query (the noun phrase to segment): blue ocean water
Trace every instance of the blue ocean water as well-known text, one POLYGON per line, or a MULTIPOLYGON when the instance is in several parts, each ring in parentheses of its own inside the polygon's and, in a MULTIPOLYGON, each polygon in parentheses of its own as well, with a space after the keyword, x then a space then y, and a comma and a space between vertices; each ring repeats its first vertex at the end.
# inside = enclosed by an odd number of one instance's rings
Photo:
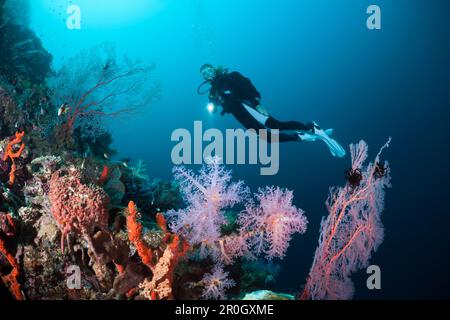
MULTIPOLYGON (((308 0, 299 1, 249 0, 170 0, 94 1, 32 0, 32 26, 54 58, 55 69, 79 51, 105 41, 114 42, 120 52, 156 65, 155 78, 162 82, 163 92, 161 99, 151 104, 136 118, 115 118, 108 121, 119 156, 145 160, 150 177, 170 179, 172 166, 170 136, 176 128, 192 129, 194 120, 202 120, 205 127, 224 129, 240 127, 239 123, 229 115, 209 114, 206 110, 206 97, 197 95, 196 90, 200 83, 199 68, 205 63, 225 66, 242 73, 250 78, 262 94, 263 103, 270 113, 281 120, 318 121, 323 127, 334 127, 338 140, 345 146, 363 139, 369 143, 372 158, 391 135, 393 145, 383 154, 392 166, 393 188, 388 190, 383 220, 386 230, 385 240, 371 261, 382 268, 382 291, 366 290, 364 272, 355 275, 356 298, 450 298, 450 243, 448 233, 450 225, 449 151, 450 91, 450 4, 446 1, 376 0, 366 1, 308 0), (371 31, 366 28, 366 8, 371 4, 379 5, 382 11, 382 30, 371 31), (67 8, 70 4, 79 5, 82 11, 82 30, 70 30, 66 28, 67 8)), ((300 290, 311 264, 319 233, 319 222, 326 213, 325 203, 329 186, 344 184, 344 172, 349 166, 350 158, 334 159, 321 143, 281 145, 280 172, 274 176, 261 176, 256 166, 230 166, 236 179, 244 179, 253 190, 266 185, 277 185, 294 190, 296 205, 304 209, 309 220, 307 235, 296 237, 281 265, 283 270, 274 286, 280 291, 293 292, 300 290)))

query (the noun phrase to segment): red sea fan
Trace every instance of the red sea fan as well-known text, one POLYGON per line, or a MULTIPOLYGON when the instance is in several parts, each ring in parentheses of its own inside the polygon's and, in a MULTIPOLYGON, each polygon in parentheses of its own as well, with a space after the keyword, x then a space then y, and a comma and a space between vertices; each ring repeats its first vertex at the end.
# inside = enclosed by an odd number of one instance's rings
POLYGON ((81 236, 89 242, 91 249, 91 237, 96 228, 103 230, 108 230, 108 212, 107 208, 109 199, 105 192, 98 186, 83 184, 81 180, 81 174, 75 167, 67 170, 60 170, 53 173, 49 182, 49 197, 51 204, 51 211, 53 216, 58 223, 62 232, 61 241, 61 248, 64 253, 64 241, 69 234, 73 234, 77 236, 81 236))
POLYGON ((350 145, 352 160, 352 168, 361 170, 362 179, 359 185, 355 187, 348 184, 343 187, 331 188, 327 204, 329 215, 321 221, 321 234, 311 270, 301 299, 350 299, 353 295, 354 290, 350 275, 360 269, 367 267, 372 253, 376 250, 383 240, 383 226, 380 219, 384 206, 385 188, 390 186, 389 168, 387 162, 380 171, 380 153, 390 144, 390 139, 380 151, 376 157, 375 162, 363 167, 363 163, 367 158, 367 145, 363 140, 356 145, 350 145))
POLYGON ((307 227, 307 220, 303 211, 292 204, 293 196, 294 192, 276 187, 267 187, 264 189, 260 189, 257 198, 259 202, 259 206, 249 206, 246 211, 241 214, 239 218, 239 222, 243 233, 248 234, 250 245, 256 255, 264 253, 268 259, 284 257, 293 234, 297 232, 304 233, 307 227))

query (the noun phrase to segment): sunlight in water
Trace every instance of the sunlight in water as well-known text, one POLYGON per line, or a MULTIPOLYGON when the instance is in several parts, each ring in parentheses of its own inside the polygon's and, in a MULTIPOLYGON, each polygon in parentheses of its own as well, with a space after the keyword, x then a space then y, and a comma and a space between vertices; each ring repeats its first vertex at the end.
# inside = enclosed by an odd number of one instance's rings
POLYGON ((39 6, 46 11, 50 12, 62 18, 67 16, 66 10, 71 5, 76 5, 80 7, 84 26, 91 27, 100 27, 104 28, 113 27, 130 23, 136 23, 152 17, 157 12, 162 8, 164 1, 160 0, 87 0, 40 0, 39 6))

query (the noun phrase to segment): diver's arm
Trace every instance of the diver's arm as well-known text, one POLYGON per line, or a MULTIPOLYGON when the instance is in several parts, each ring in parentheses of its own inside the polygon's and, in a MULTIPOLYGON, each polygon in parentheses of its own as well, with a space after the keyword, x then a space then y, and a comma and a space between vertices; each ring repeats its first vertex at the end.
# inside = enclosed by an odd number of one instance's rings
POLYGON ((260 92, 256 90, 256 95, 253 100, 253 101, 255 108, 256 108, 261 105, 261 96, 260 92))
POLYGON ((221 115, 225 115, 226 113, 230 113, 233 109, 233 105, 234 107, 236 103, 239 103, 239 101, 230 93, 225 92, 223 96, 222 97, 222 102, 220 105, 222 106, 222 110, 221 115))

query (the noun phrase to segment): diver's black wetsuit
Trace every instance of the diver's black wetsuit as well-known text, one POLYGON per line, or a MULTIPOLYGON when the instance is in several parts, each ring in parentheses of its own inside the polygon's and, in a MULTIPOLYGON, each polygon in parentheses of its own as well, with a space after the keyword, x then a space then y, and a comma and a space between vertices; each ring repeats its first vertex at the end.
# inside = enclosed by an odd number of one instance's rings
MULTIPOLYGON (((222 116, 226 113, 231 113, 245 128, 250 129, 258 130, 262 129, 277 129, 281 131, 287 130, 296 131, 308 131, 312 129, 312 126, 293 121, 286 122, 282 122, 270 116, 265 117, 261 114, 262 118, 267 118, 263 124, 254 117, 255 113, 248 110, 244 104, 258 112, 256 108, 260 103, 261 95, 253 85, 250 80, 238 72, 225 73, 219 73, 211 83, 212 86, 210 94, 210 100, 215 103, 223 107, 222 116)), ((279 133, 279 142, 289 142, 301 140, 298 134, 294 133, 279 133)), ((269 130, 267 139, 270 143, 272 140, 272 136, 269 130)))

